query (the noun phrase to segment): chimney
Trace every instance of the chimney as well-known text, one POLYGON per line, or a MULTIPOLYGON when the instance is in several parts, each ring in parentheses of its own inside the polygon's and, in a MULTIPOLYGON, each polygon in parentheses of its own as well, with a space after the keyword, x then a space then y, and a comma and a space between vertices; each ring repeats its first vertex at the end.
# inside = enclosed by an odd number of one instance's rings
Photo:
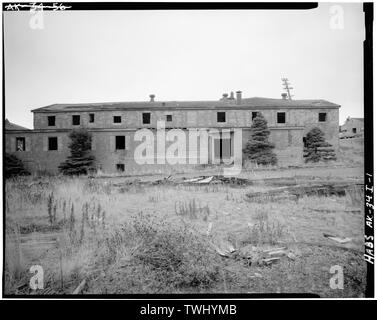
POLYGON ((241 105, 242 97, 242 91, 237 91, 236 94, 236 103, 237 105, 241 105))
POLYGON ((150 98, 150 102, 155 102, 155 101, 154 98, 155 100, 155 95, 154 94, 150 94, 149 96, 150 98))
POLYGON ((222 95, 222 99, 220 100, 227 100, 228 95, 229 94, 225 93, 222 95))
POLYGON ((287 98, 287 93, 282 93, 281 95, 283 100, 286 100, 287 98))
POLYGON ((234 99, 234 94, 233 90, 230 94, 230 98, 228 99, 234 100, 235 98, 234 99))

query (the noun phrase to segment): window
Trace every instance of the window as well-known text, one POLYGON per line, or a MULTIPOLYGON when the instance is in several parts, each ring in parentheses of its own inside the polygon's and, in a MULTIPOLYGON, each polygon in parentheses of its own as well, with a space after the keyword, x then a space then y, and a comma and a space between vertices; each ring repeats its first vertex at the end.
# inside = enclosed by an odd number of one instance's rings
POLYGON ((56 137, 49 137, 48 140, 48 149, 49 151, 58 150, 58 138, 56 137))
POLYGON ((226 117, 225 112, 217 112, 217 122, 226 122, 226 117))
POLYGON ((121 116, 114 116, 113 119, 113 123, 121 123, 121 116))
POLYGON ((353 133, 357 133, 357 129, 356 128, 352 128, 352 131, 353 133))
POLYGON ((166 115, 166 121, 168 122, 172 122, 172 115, 166 115))
POLYGON ((90 113, 89 116, 89 121, 90 123, 94 123, 94 121, 95 117, 93 113, 90 113))
POLYGON ((306 137, 303 137, 303 141, 304 147, 307 147, 307 144, 306 137))
POLYGON ((16 140, 16 151, 25 151, 25 137, 17 137, 16 140))
POLYGON ((80 116, 78 115, 73 115, 72 118, 72 125, 80 125, 80 116))
POLYGON ((125 170, 125 165, 120 163, 118 164, 116 164, 116 170, 120 172, 124 172, 125 170))
POLYGON ((319 122, 326 122, 326 118, 327 114, 325 113, 319 113, 319 119, 318 117, 319 122))
POLYGON ((48 116, 48 126, 55 126, 55 116, 48 116))
POLYGON ((142 117, 143 124, 150 124, 150 120, 151 114, 149 113, 144 113, 143 112, 142 117))
POLYGON ((252 121, 256 116, 257 118, 258 112, 252 112, 252 121))
POLYGON ((116 136, 116 150, 124 150, 125 148, 125 136, 116 136))
POLYGON ((286 121, 285 116, 285 112, 278 112, 277 115, 277 123, 285 123, 286 121))

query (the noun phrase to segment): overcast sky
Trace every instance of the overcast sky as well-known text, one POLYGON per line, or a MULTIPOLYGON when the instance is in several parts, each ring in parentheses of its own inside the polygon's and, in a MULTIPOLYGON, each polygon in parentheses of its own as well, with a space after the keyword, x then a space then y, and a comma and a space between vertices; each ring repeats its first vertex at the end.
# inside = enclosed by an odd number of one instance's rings
POLYGON ((282 90, 281 76, 288 77, 293 87, 294 99, 324 99, 341 105, 340 122, 344 121, 347 116, 363 117, 363 64, 364 16, 361 4, 341 4, 344 11, 344 29, 330 29, 331 4, 319 4, 319 9, 303 11, 255 11, 249 10, 213 11, 86 11, 44 12, 44 29, 32 29, 29 24, 31 16, 30 12, 4 12, 5 48, 6 116, 9 120, 32 129, 32 109, 56 103, 136 101, 148 100, 149 94, 154 93, 157 100, 218 100, 224 92, 242 90, 244 97, 261 97, 280 98, 282 90))

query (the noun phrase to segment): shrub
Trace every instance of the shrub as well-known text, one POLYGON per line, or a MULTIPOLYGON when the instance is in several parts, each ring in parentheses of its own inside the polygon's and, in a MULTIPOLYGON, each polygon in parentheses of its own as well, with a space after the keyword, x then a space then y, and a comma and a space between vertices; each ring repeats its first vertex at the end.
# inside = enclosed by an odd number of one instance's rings
POLYGON ((132 224, 132 228, 134 232, 134 239, 139 239, 140 243, 133 256, 137 261, 154 272, 156 281, 158 282, 157 286, 178 288, 183 287, 208 287, 218 280, 219 273, 218 258, 210 247, 205 238, 195 233, 186 226, 172 224, 162 221, 158 218, 150 215, 139 214, 134 220, 132 224))
POLYGON ((277 162, 277 158, 275 153, 273 153, 274 144, 268 141, 269 136, 270 132, 267 127, 267 122, 261 113, 258 113, 254 119, 251 128, 251 134, 250 139, 247 143, 243 151, 249 160, 259 165, 275 165, 277 162))
POLYGON ((23 162, 14 155, 7 153, 5 155, 5 177, 8 178, 21 175, 30 175, 30 172, 24 168, 24 166, 23 162))

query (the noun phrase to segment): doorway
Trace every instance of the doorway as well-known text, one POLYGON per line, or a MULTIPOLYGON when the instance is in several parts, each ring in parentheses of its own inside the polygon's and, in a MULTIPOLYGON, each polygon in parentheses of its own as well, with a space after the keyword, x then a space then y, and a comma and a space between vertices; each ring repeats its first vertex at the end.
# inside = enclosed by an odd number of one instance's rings
POLYGON ((233 154, 232 149, 232 134, 226 134, 220 133, 219 136, 213 139, 214 143, 214 161, 217 163, 224 163, 224 162, 228 163, 230 160, 233 154))

